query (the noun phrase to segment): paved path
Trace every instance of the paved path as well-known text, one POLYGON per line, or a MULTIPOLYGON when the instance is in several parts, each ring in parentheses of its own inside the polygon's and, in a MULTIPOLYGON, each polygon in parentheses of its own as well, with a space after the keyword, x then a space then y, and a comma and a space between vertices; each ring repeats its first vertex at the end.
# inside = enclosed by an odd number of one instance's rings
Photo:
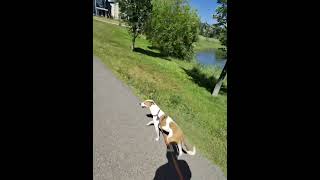
MULTIPOLYGON (((141 100, 134 95, 129 88, 116 78, 106 67, 100 60, 94 57, 93 60, 93 165, 94 169, 93 174, 95 180, 141 180, 164 179, 176 179, 177 175, 170 156, 166 156, 167 152, 161 135, 159 143, 154 140, 155 136, 154 127, 144 125, 152 119, 145 115, 149 113, 147 109, 140 108, 138 104, 141 100)), ((184 154, 178 161, 181 170, 184 176, 188 176, 195 180, 226 180, 222 172, 207 160, 197 153, 194 157, 184 154)))

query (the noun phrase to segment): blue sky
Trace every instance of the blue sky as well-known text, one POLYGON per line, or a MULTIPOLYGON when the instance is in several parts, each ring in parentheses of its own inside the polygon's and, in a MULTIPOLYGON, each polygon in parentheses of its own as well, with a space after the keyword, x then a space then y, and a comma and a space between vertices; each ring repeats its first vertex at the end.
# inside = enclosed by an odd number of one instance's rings
POLYGON ((201 18, 201 22, 206 22, 210 24, 216 23, 216 20, 212 18, 213 13, 214 13, 217 6, 217 0, 190 0, 190 6, 195 9, 197 9, 198 13, 201 18))

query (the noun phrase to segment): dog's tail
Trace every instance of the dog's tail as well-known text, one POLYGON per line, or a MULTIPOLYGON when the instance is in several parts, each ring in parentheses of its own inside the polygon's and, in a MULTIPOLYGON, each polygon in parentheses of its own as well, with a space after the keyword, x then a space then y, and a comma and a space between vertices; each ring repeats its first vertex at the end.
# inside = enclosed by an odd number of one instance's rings
POLYGON ((190 151, 190 149, 186 142, 184 137, 183 136, 182 142, 183 144, 186 148, 186 153, 190 155, 195 155, 196 154, 196 150, 194 145, 192 151, 190 151))

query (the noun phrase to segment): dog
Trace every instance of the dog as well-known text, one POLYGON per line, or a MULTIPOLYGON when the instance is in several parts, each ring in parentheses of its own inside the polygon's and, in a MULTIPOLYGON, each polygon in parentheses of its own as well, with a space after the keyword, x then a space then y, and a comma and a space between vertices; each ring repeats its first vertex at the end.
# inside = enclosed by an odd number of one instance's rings
POLYGON ((138 104, 143 108, 149 108, 151 113, 154 119, 145 125, 149 125, 148 126, 152 124, 153 123, 157 134, 156 141, 160 140, 159 139, 160 133, 159 129, 168 132, 167 141, 168 144, 172 143, 176 143, 178 145, 179 151, 179 156, 183 155, 182 154, 182 146, 183 144, 186 148, 186 153, 190 155, 195 155, 196 151, 195 147, 194 145, 192 150, 191 152, 185 141, 184 135, 183 132, 176 122, 173 121, 171 117, 167 116, 156 104, 153 100, 146 100, 141 103, 138 104))
POLYGON ((154 139, 157 141, 159 141, 160 135, 159 127, 159 123, 160 117, 164 115, 165 113, 157 106, 153 100, 146 100, 141 103, 138 104, 143 108, 149 108, 150 111, 152 116, 153 120, 146 124, 148 126, 152 124, 154 124, 155 132, 156 130, 156 136, 158 136, 154 139))

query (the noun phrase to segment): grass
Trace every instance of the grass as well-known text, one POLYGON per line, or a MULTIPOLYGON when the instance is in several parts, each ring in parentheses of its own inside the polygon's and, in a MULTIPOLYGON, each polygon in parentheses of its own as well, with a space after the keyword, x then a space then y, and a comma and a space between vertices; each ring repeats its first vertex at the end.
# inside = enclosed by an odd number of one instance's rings
MULTIPOLYGON (((176 121, 183 130, 187 137, 190 143, 194 144, 199 152, 219 166, 226 175, 227 171, 227 100, 226 93, 222 93, 216 97, 211 96, 210 87, 220 74, 221 70, 216 68, 211 68, 199 65, 194 62, 187 62, 172 58, 165 58, 160 55, 158 51, 149 49, 150 45, 148 41, 143 38, 138 38, 135 45, 141 49, 137 52, 132 52, 130 48, 131 44, 131 38, 124 27, 93 20, 93 47, 94 55, 100 58, 112 71, 116 76, 130 86, 136 95, 142 99, 154 99, 161 108, 176 121)), ((199 42, 200 46, 205 47, 199 42)), ((224 84, 226 87, 226 80, 224 84)))
POLYGON ((120 22, 121 22, 123 26, 125 23, 120 21, 120 20, 116 19, 112 19, 100 16, 93 16, 93 19, 96 20, 105 22, 113 24, 115 24, 119 25, 120 22))
POLYGON ((203 36, 199 35, 199 39, 198 42, 195 43, 194 51, 195 49, 195 51, 199 51, 209 49, 217 49, 223 47, 220 43, 218 39, 211 38, 207 38, 203 36))

